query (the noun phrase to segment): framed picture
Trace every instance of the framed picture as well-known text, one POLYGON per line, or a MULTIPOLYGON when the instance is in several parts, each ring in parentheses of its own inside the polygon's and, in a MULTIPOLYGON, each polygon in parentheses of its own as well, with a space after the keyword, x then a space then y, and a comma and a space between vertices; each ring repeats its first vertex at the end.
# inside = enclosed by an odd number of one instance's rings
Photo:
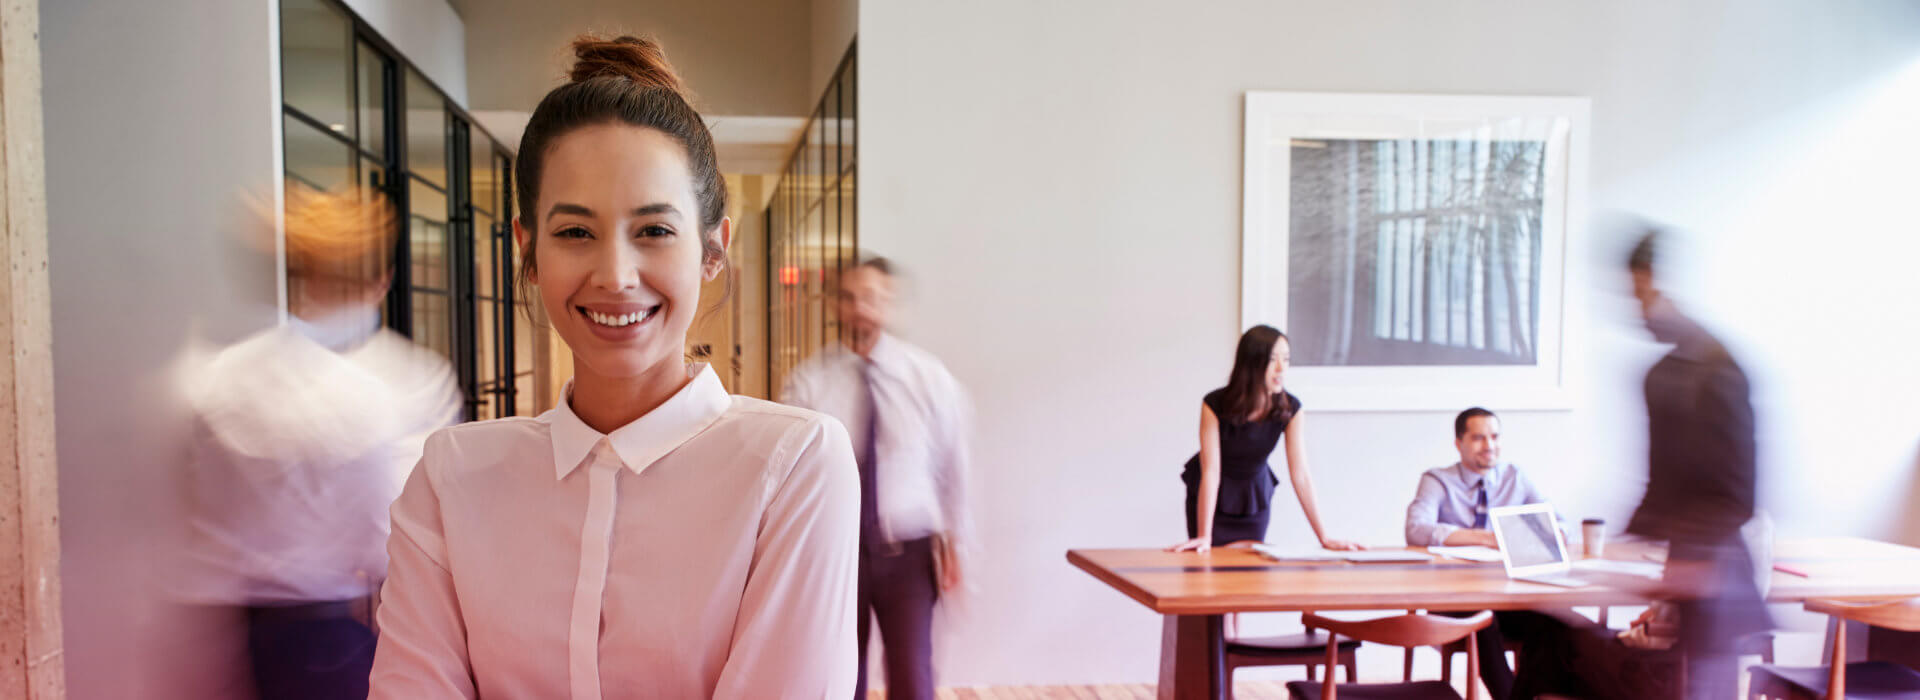
POLYGON ((1253 92, 1246 97, 1242 301, 1242 327, 1265 323, 1287 332, 1292 350, 1286 384, 1320 411, 1459 410, 1476 404, 1498 410, 1569 410, 1575 401, 1572 374, 1577 326, 1568 251, 1581 250, 1576 235, 1584 223, 1589 101, 1583 98, 1253 92))

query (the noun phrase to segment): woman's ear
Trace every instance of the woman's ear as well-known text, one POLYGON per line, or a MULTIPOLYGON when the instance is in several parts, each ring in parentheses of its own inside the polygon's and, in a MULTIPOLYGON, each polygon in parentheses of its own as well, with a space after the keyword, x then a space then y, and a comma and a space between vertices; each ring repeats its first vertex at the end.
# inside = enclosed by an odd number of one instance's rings
MULTIPOLYGON (((531 261, 533 253, 529 246, 532 234, 524 228, 519 217, 513 217, 512 222, 512 228, 516 244, 523 258, 531 261)), ((530 284, 538 284, 537 277, 537 265, 529 266, 526 281, 530 284)))
POLYGON ((714 280, 727 265, 727 252, 730 246, 732 223, 730 217, 723 217, 714 234, 717 239, 717 251, 709 251, 714 253, 707 256, 703 263, 703 279, 709 281, 714 280))

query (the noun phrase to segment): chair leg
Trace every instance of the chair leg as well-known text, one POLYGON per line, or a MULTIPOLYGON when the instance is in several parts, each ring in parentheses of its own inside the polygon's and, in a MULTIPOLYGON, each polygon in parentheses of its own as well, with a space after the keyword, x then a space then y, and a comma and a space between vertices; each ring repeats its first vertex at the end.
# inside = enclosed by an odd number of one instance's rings
POLYGON ((1403 682, 1411 682, 1414 662, 1414 647, 1404 647, 1403 666, 1403 682))
POLYGON ((1347 683, 1358 683, 1357 670, 1357 664, 1354 656, 1350 655, 1343 660, 1342 664, 1345 669, 1346 674, 1345 678, 1347 683))
POLYGON ((1452 658, 1443 647, 1437 647, 1441 661, 1441 681, 1451 684, 1452 676, 1452 658))

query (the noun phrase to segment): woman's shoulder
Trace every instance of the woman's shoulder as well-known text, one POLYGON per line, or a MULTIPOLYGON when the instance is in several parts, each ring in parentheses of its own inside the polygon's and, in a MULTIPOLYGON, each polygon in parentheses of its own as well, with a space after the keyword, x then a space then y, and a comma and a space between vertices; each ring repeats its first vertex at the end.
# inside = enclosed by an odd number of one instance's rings
POLYGON ((733 396, 733 404, 719 422, 709 430, 708 438, 722 440, 742 453, 764 457, 764 475, 769 497, 785 483, 826 478, 852 481, 857 495, 857 476, 850 436, 840 421, 825 413, 743 396, 733 396))
POLYGON ((838 420, 825 413, 750 397, 735 395, 731 406, 722 417, 720 426, 727 439, 745 444, 769 440, 776 445, 790 449, 801 449, 818 440, 837 436, 842 440, 849 440, 846 429, 838 420))
POLYGON ((1223 386, 1206 393, 1203 397, 1203 404, 1214 410, 1216 414, 1220 413, 1223 409, 1227 397, 1228 387, 1223 386))
POLYGON ((1300 399, 1294 394, 1283 389, 1279 393, 1281 404, 1286 407, 1289 414, 1296 412, 1301 409, 1303 405, 1300 399))
POLYGON ((549 428, 545 422, 535 417, 510 417, 457 424, 437 430, 428 437, 424 447, 422 464, 435 478, 458 474, 464 475, 484 472, 497 465, 524 464, 528 455, 540 455, 551 461, 551 444, 549 428))

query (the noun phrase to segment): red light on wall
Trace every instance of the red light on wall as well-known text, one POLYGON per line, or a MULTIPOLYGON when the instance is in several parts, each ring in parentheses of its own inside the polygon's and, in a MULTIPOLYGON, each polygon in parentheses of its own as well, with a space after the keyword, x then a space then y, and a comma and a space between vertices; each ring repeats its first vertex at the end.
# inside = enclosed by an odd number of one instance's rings
POLYGON ((798 268, 793 266, 786 266, 779 269, 779 279, 781 284, 786 285, 795 285, 799 283, 800 279, 800 272, 798 268))

